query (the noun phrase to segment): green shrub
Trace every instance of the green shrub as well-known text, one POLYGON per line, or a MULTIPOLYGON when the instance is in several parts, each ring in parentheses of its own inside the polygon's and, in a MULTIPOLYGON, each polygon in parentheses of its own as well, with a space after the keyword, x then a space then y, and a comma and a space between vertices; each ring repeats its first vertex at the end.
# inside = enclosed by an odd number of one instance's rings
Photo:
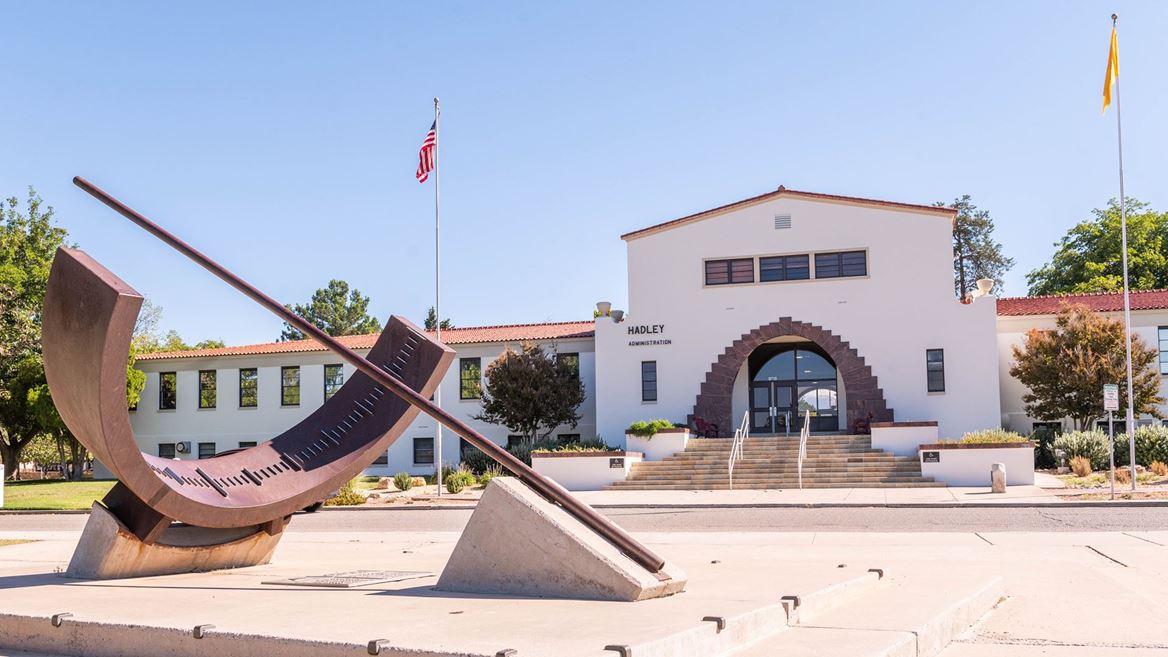
POLYGON ((461 470, 450 473, 445 479, 445 483, 447 491, 453 494, 459 493, 468 486, 472 486, 476 484, 477 480, 474 474, 468 470, 461 470))
POLYGON ((531 451, 537 453, 562 452, 604 452, 615 451, 619 448, 609 446, 598 437, 577 442, 549 445, 545 444, 531 451))
POLYGON ((400 491, 406 491, 412 488, 413 478, 408 472, 400 472, 393 476, 393 480, 394 486, 400 491))
POLYGON ((485 485, 495 478, 506 475, 503 469, 498 463, 492 463, 483 473, 478 476, 479 483, 485 485))
POLYGON ((664 429, 674 428, 674 423, 663 419, 647 420, 633 422, 626 430, 626 433, 640 437, 651 439, 659 430, 664 429))
POLYGON ((366 498, 355 490, 354 480, 350 480, 341 487, 337 494, 324 501, 325 506, 351 506, 365 504, 366 498))
POLYGON ((1109 464, 1108 437, 1103 433, 1098 431, 1076 431, 1063 434, 1057 437, 1054 442, 1055 449, 1063 451, 1068 461, 1077 456, 1082 456, 1088 459, 1095 470, 1103 470, 1108 468, 1109 464))
POLYGON ((1054 453, 1054 442, 1057 435, 1055 431, 1048 427, 1040 427, 1033 430, 1030 436, 1030 440, 1036 444, 1035 455, 1035 468, 1040 469, 1049 469, 1057 467, 1057 462, 1054 453))
MULTIPOLYGON (((1168 428, 1160 425, 1139 426, 1135 432, 1136 458, 1137 464, 1147 466, 1155 461, 1168 462, 1168 428)), ((1116 434, 1115 439, 1115 456, 1117 465, 1129 465, 1129 448, 1126 434, 1116 434)))
POLYGON ((495 461, 490 457, 476 447, 469 445, 462 450, 461 457, 462 464, 468 469, 477 474, 485 472, 495 461))
POLYGON ((961 439, 957 442, 961 444, 978 444, 1011 443, 1028 442, 1028 438, 1024 437, 1017 433, 1000 428, 992 428, 969 432, 963 435, 961 439))

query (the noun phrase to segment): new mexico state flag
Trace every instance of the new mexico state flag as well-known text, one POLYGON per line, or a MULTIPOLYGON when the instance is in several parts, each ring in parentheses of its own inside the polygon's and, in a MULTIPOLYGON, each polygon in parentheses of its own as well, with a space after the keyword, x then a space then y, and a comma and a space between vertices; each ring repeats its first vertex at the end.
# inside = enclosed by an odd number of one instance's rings
POLYGON ((1110 47, 1109 52, 1103 92, 1103 106, 1102 110, 1104 113, 1111 103, 1111 93, 1112 87, 1118 77, 1118 51, 1117 44, 1116 27, 1113 26, 1110 42, 1110 47))

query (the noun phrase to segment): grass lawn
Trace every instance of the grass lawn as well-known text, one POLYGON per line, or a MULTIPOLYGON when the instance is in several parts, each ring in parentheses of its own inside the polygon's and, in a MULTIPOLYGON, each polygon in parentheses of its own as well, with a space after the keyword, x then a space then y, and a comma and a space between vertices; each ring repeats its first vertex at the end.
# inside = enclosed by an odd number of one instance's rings
POLYGON ((103 498, 113 485, 115 481, 92 481, 70 482, 57 480, 4 482, 4 509, 17 510, 68 510, 75 509, 86 510, 90 508, 93 501, 103 498))

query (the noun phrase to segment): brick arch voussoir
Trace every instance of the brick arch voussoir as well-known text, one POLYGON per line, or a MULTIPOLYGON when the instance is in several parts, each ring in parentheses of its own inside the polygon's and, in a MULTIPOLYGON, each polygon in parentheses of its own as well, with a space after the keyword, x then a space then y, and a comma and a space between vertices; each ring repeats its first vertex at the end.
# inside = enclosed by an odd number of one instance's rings
POLYGON ((759 327, 741 335, 720 353, 706 374, 693 408, 692 416, 717 424, 722 435, 732 433, 736 420, 731 415, 734 382, 742 365, 756 348, 771 339, 781 336, 798 336, 813 342, 830 356, 844 380, 847 426, 852 427, 856 421, 871 416, 873 421, 893 421, 893 411, 887 404, 877 378, 856 349, 828 329, 782 316, 778 321, 759 327))

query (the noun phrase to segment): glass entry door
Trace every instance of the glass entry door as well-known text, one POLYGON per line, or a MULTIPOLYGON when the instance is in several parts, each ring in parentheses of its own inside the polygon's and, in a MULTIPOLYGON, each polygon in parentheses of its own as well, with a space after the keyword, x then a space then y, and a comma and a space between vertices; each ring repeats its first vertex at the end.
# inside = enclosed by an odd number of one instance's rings
POLYGON ((751 383, 750 400, 751 433, 760 434, 768 434, 787 433, 798 425, 795 410, 795 386, 792 382, 769 381, 756 381, 751 383))

